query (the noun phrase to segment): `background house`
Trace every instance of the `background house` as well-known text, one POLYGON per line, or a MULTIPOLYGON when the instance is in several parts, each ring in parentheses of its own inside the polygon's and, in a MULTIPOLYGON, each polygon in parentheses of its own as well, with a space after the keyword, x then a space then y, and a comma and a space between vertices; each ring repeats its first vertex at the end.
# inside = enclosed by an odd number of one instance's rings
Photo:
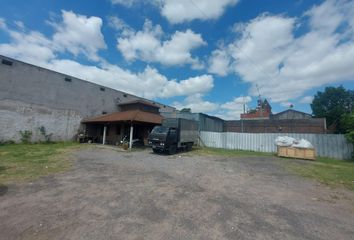
POLYGON ((272 114, 271 107, 267 99, 261 100, 263 99, 258 99, 256 109, 252 109, 247 112, 240 115, 240 118, 245 120, 262 119, 269 119, 272 114))
POLYGON ((313 118, 310 114, 302 112, 292 109, 288 109, 284 111, 274 114, 271 111, 271 107, 269 103, 266 99, 263 101, 258 99, 258 105, 256 109, 244 114, 241 114, 241 119, 239 120, 225 121, 225 132, 264 133, 322 133, 327 133, 326 124, 326 118, 313 118))

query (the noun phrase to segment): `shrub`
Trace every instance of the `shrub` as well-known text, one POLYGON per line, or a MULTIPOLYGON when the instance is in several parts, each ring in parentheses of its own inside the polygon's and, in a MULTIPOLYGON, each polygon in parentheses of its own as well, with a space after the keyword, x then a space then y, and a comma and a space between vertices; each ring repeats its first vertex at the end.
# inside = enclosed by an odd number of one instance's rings
POLYGON ((32 131, 28 130, 24 130, 26 131, 19 131, 19 132, 21 136, 21 142, 24 143, 30 143, 31 141, 32 135, 32 131))
POLYGON ((51 141, 52 133, 48 134, 47 134, 46 130, 44 126, 40 126, 42 127, 39 127, 39 130, 44 139, 46 143, 49 143, 53 141, 51 141))

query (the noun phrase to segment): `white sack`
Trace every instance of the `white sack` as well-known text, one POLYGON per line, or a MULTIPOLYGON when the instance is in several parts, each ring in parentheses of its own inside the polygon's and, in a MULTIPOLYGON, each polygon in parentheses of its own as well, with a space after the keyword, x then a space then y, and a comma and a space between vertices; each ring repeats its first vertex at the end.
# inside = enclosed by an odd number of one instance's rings
POLYGON ((300 139, 299 141, 295 142, 294 143, 292 146, 292 147, 303 148, 314 148, 312 144, 308 141, 304 139, 300 139))
POLYGON ((275 140, 275 144, 278 146, 291 146, 294 142, 295 141, 297 140, 291 137, 285 136, 278 136, 275 140))
POLYGON ((278 146, 294 147, 301 148, 314 148, 313 146, 308 140, 302 139, 299 140, 291 137, 285 136, 278 136, 275 140, 275 144, 278 146))

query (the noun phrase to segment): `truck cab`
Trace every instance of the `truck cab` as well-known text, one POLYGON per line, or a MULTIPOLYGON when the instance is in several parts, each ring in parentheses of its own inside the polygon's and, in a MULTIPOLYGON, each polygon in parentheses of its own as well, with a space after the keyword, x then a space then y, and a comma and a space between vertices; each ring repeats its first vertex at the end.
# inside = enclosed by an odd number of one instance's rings
POLYGON ((174 154, 178 149, 191 150, 193 145, 196 140, 197 134, 197 123, 194 121, 183 119, 166 119, 162 122, 162 126, 155 126, 149 135, 148 140, 149 140, 149 144, 152 148, 153 152, 166 152, 170 154, 174 154))

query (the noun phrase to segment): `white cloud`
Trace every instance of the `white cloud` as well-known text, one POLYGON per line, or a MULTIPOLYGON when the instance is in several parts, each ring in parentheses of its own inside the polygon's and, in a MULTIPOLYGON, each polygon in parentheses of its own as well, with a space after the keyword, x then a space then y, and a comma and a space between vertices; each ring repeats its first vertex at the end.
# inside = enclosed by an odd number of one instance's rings
POLYGON ((194 94, 196 95, 191 95, 184 99, 184 101, 180 102, 174 102, 172 105, 179 110, 185 108, 190 108, 192 112, 199 113, 199 112, 208 113, 215 111, 218 107, 219 105, 215 103, 208 101, 202 99, 202 94, 194 94))
POLYGON ((248 107, 247 105, 253 100, 250 96, 239 96, 241 97, 236 97, 231 101, 220 105, 220 110, 215 115, 219 117, 226 120, 231 120, 240 119, 240 114, 244 113, 244 111, 247 111, 248 107))
POLYGON ((130 7, 132 6, 136 3, 138 3, 138 0, 111 0, 112 4, 118 4, 122 5, 126 7, 130 7))
POLYGON ((244 105, 245 105, 245 109, 248 103, 251 102, 252 98, 249 96, 242 97, 241 95, 241 97, 237 97, 232 100, 234 101, 228 102, 227 102, 221 105, 221 108, 229 110, 243 110, 244 105))
POLYGON ((48 39, 42 34, 36 31, 32 31, 28 33, 14 31, 5 29, 7 30, 13 42, 9 43, 0 44, 0 53, 4 55, 12 57, 18 59, 36 64, 42 64, 46 62, 55 57, 54 51, 52 49, 52 42, 48 39))
POLYGON ((153 26, 151 22, 147 20, 144 25, 143 30, 135 32, 129 32, 128 36, 123 36, 118 39, 117 47, 127 61, 133 61, 138 59, 149 62, 158 62, 164 65, 181 65, 190 64, 195 68, 200 68, 201 65, 198 58, 193 58, 191 54, 192 50, 204 45, 206 45, 200 34, 195 33, 189 29, 183 32, 177 31, 173 34, 169 40, 162 41, 163 31, 159 25, 153 26))
POLYGON ((302 98, 302 100, 301 98, 299 102, 304 104, 308 104, 312 103, 314 97, 312 96, 306 96, 302 98))
POLYGON ((114 4, 118 4, 122 5, 126 7, 132 7, 137 4, 148 4, 152 5, 160 10, 160 14, 166 18, 170 23, 175 24, 192 21, 196 19, 203 20, 217 19, 224 13, 227 7, 236 5, 240 0, 176 0, 124 0, 110 0, 114 4))
MULTIPOLYGON (((143 71, 136 73, 121 68, 121 67, 107 63, 104 59, 102 59, 92 50, 88 50, 85 55, 91 58, 94 56, 101 60, 96 66, 92 65, 84 65, 72 60, 58 58, 58 54, 68 49, 58 47, 58 43, 55 37, 49 38, 39 32, 33 31, 26 32, 26 29, 20 31, 9 29, 5 25, 2 29, 11 35, 11 43, 4 43, 0 44, 0 54, 24 61, 83 79, 92 82, 148 98, 166 98, 176 96, 182 96, 198 94, 203 94, 209 91, 213 88, 213 77, 210 75, 203 75, 192 77, 182 80, 173 79, 171 80, 161 74, 154 68, 147 66, 143 71)), ((74 39, 83 39, 86 35, 86 31, 76 32, 84 36, 78 36, 74 39)), ((62 28, 58 27, 59 33, 54 33, 54 37, 61 33, 65 35, 62 28)), ((80 16, 81 19, 92 19, 84 16, 80 16)), ((69 13, 73 17, 78 16, 73 13, 69 13)), ((77 51, 85 51, 88 49, 81 49, 77 51)), ((61 26, 67 24, 58 24, 61 26)))
MULTIPOLYGON (((354 1, 327 1, 305 13, 306 19, 296 19, 283 16, 274 16, 263 14, 238 28, 241 36, 224 48, 218 50, 230 54, 232 71, 237 74, 246 82, 251 83, 250 95, 254 96, 258 95, 257 85, 264 97, 272 98, 272 102, 290 102, 302 96, 307 90, 327 84, 348 80, 354 80, 354 35, 350 24, 353 20, 354 12, 354 1), (301 35, 294 34, 299 22, 304 25, 308 19, 309 30, 301 35)), ((211 71, 211 66, 208 71, 222 75, 226 73, 225 69, 211 71)), ((210 62, 214 61, 212 55, 210 62)))
POLYGON ((5 19, 0 17, 0 29, 6 29, 7 27, 5 20, 5 19))
POLYGON ((291 102, 282 102, 279 104, 283 107, 289 108, 294 106, 295 105, 291 102))
POLYGON ((213 51, 211 56, 209 60, 209 67, 208 72, 216 74, 220 76, 226 76, 230 71, 230 61, 231 61, 230 57, 226 51, 225 49, 218 49, 213 51))
POLYGON ((14 23, 17 27, 21 29, 25 29, 25 26, 23 22, 21 21, 15 21, 14 23))
POLYGON ((162 96, 165 97, 177 96, 188 95, 190 96, 194 94, 197 94, 209 92, 213 87, 213 77, 210 75, 200 75, 202 76, 192 77, 178 82, 174 80, 169 81, 166 85, 167 86, 163 86, 162 96))
POLYGON ((122 36, 129 36, 129 35, 134 33, 134 30, 123 20, 122 19, 115 16, 112 16, 108 17, 108 22, 109 26, 118 31, 119 31, 122 36))
POLYGON ((157 98, 155 97, 166 98, 176 96, 184 96, 207 92, 211 90, 213 86, 213 78, 208 75, 204 75, 179 81, 175 80, 169 80, 155 69, 148 66, 141 72, 135 73, 125 70, 115 65, 108 64, 104 64, 100 67, 96 66, 83 65, 77 62, 70 60, 62 60, 56 59, 47 63, 45 67, 83 79, 119 90, 134 94, 147 98, 157 98))
POLYGON ((249 96, 244 96, 236 97, 231 101, 223 103, 222 104, 208 101, 203 99, 203 94, 194 94, 196 95, 191 95, 187 97, 181 102, 174 102, 172 105, 178 109, 191 108, 192 112, 197 112, 195 113, 201 112, 213 115, 221 118, 227 120, 231 120, 240 119, 240 115, 244 110, 244 104, 247 111, 247 104, 253 99, 249 96))
POLYGON ((235 5, 239 0, 200 0, 196 1, 192 0, 163 0, 161 8, 161 15, 167 18, 169 22, 174 24, 179 23, 191 21, 197 19, 201 20, 216 19, 220 17, 224 12, 227 7, 235 5))
POLYGON ((54 23, 51 24, 56 28, 56 32, 53 36, 53 44, 61 51, 65 50, 75 55, 82 54, 86 55, 90 60, 98 61, 99 59, 97 52, 102 49, 106 49, 106 46, 103 35, 101 32, 102 23, 102 19, 98 17, 88 17, 81 15, 76 14, 70 11, 62 11, 62 16, 63 20, 60 24, 54 23))

